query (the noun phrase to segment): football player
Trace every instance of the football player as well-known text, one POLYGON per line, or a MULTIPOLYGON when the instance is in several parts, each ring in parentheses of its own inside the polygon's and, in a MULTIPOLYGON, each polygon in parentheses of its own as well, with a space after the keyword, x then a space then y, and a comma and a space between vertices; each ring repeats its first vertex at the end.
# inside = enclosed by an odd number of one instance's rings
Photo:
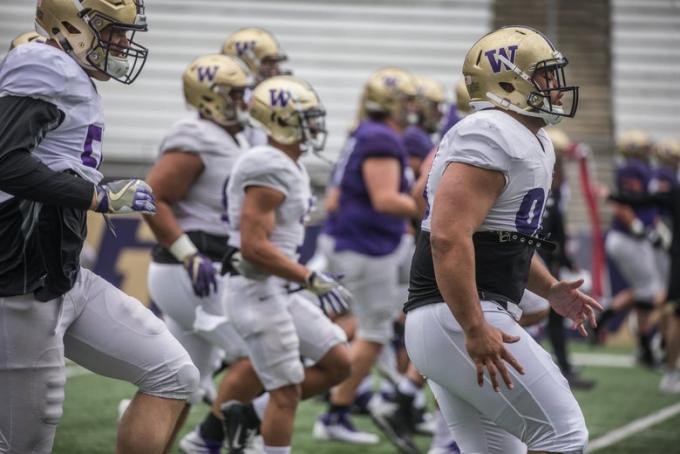
POLYGON ((45 44, 38 40, 15 47, 7 56, 0 68, 0 227, 4 244, 0 260, 0 357, 0 439, 7 452, 51 453, 57 423, 62 415, 65 378, 65 357, 95 372, 134 383, 139 389, 119 427, 116 452, 135 453, 164 453, 173 428, 187 398, 198 385, 198 372, 186 351, 161 322, 139 302, 78 264, 86 232, 87 210, 108 214, 143 212, 151 215, 156 209, 149 185, 139 180, 116 180, 102 185, 99 171, 104 124, 100 97, 93 82, 114 79, 128 85, 137 78, 149 51, 135 41, 136 33, 148 30, 142 1, 122 0, 115 3, 105 0, 43 0, 37 5, 36 28, 47 40, 45 44))
POLYGON ((462 70, 475 112, 456 124, 444 137, 435 156, 426 189, 429 208, 418 239, 412 267, 406 321, 406 346, 412 361, 427 379, 462 452, 506 453, 535 452, 583 453, 588 439, 583 415, 563 376, 550 357, 517 323, 522 311, 519 302, 526 287, 548 300, 558 313, 569 317, 584 335, 586 319, 595 322, 594 309, 600 306, 577 289, 583 281, 556 281, 534 255, 535 248, 546 246, 538 232, 555 160, 552 144, 542 127, 576 114, 578 87, 565 86, 564 69, 568 62, 542 33, 525 26, 509 26, 485 35, 472 46, 466 56, 462 70))
POLYGON ((35 41, 38 42, 44 43, 48 40, 44 37, 36 32, 32 31, 31 32, 27 32, 20 35, 13 39, 10 44, 9 51, 13 50, 16 47, 20 45, 35 41))
POLYGON ((438 132, 442 121, 445 98, 444 88, 440 83, 426 76, 417 76, 415 79, 417 92, 416 101, 417 108, 416 121, 407 127, 403 134, 403 138, 409 158, 409 164, 416 178, 418 178, 421 166, 426 157, 434 149, 433 135, 438 132))
MULTIPOLYGON (((212 376, 220 359, 231 364, 247 360, 247 351, 244 343, 226 319, 221 301, 223 286, 216 269, 226 251, 227 239, 226 186, 235 158, 250 147, 243 132, 248 118, 244 94, 255 83, 251 73, 240 60, 220 54, 202 56, 192 61, 182 75, 185 102, 196 110, 194 114, 175 123, 160 144, 160 156, 146 178, 156 197, 156 216, 144 216, 158 242, 153 251, 148 276, 150 296, 163 313, 169 330, 187 350, 201 375, 201 385, 188 401, 183 417, 191 405, 201 401, 206 392, 212 391, 212 376)), ((181 441, 184 451, 190 451, 193 444, 202 443, 197 433, 192 433, 181 441)), ((251 393, 253 398, 260 390, 259 384, 251 382, 254 388, 251 393)))
POLYGON ((440 137, 443 137, 449 129, 455 125, 460 120, 471 112, 470 100, 464 80, 460 79, 456 84, 454 88, 456 103, 450 105, 449 110, 440 132, 440 137))
POLYGON ((270 32, 264 29, 256 27, 248 27, 238 30, 230 35, 224 43, 222 49, 223 54, 239 58, 248 66, 255 76, 258 83, 271 77, 284 74, 288 74, 290 72, 281 68, 281 63, 287 61, 287 56, 282 50, 278 42, 270 32))
POLYGON ((227 200, 229 220, 229 244, 234 248, 228 263, 232 271, 223 296, 229 318, 246 343, 256 372, 269 395, 261 426, 265 453, 289 453, 298 399, 323 392, 346 378, 349 372, 349 359, 344 333, 325 316, 320 308, 298 292, 302 288, 318 296, 322 308, 340 312, 347 306, 350 295, 332 275, 311 271, 296 260, 304 238, 304 220, 313 203, 308 174, 299 159, 305 150, 321 150, 325 141, 325 111, 315 91, 306 81, 290 76, 276 76, 261 83, 253 90, 249 110, 251 117, 268 135, 268 144, 256 147, 239 157, 234 166, 227 188, 227 200), (313 361, 314 365, 305 369, 300 359, 301 355, 313 361))
POLYGON ((346 284, 354 296, 352 310, 357 320, 357 331, 351 347, 352 355, 352 375, 332 391, 328 413, 320 416, 314 427, 314 437, 324 439, 331 439, 353 443, 374 444, 378 442, 377 435, 358 431, 350 420, 349 411, 358 387, 375 363, 384 345, 392 338, 393 322, 398 316, 398 272, 402 237, 406 230, 406 221, 417 216, 416 203, 407 192, 411 182, 408 178, 408 157, 401 136, 415 110, 416 87, 412 76, 401 68, 389 67, 376 71, 366 83, 360 105, 361 121, 348 140, 339 172, 338 203, 333 219, 332 237, 334 242, 334 250, 329 265, 330 271, 344 275, 346 284))
MULTIPOLYGON (((654 367, 658 364, 651 346, 654 327, 650 318, 653 311, 663 299, 664 284, 657 270, 653 244, 657 238, 658 209, 654 206, 644 206, 632 207, 626 204, 614 203, 614 215, 611 228, 605 240, 605 250, 625 279, 630 288, 617 294, 606 312, 602 314, 602 321, 606 321, 611 314, 624 309, 631 304, 634 306, 638 324, 639 359, 645 366, 654 367)), ((648 194, 651 187, 653 173, 650 161, 653 149, 651 140, 647 133, 639 130, 632 130, 624 133, 617 139, 617 151, 619 155, 616 172, 616 192, 623 193, 648 194)))

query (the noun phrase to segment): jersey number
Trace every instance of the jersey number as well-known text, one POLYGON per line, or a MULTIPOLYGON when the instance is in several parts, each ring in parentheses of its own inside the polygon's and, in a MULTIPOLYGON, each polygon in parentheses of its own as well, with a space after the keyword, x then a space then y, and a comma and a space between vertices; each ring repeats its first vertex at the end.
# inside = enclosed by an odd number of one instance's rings
POLYGON ((545 194, 543 188, 534 188, 526 193, 522 201, 515 220, 515 225, 518 232, 528 235, 534 235, 538 229, 545 200, 545 194))
POLYGON ((84 150, 81 156, 81 161, 85 166, 93 168, 98 168, 98 163, 96 159, 92 156, 93 152, 93 142, 99 142, 101 145, 103 128, 97 125, 93 124, 89 125, 86 138, 84 144, 84 150))

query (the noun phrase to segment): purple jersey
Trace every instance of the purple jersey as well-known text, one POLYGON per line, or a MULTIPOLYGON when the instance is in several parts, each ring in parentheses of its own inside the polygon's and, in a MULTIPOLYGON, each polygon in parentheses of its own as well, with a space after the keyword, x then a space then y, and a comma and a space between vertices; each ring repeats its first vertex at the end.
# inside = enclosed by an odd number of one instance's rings
POLYGON ((362 171, 363 162, 368 158, 390 157, 399 161, 402 171, 400 186, 400 192, 407 192, 408 184, 405 172, 407 168, 407 154, 401 137, 384 123, 369 121, 361 123, 351 136, 346 145, 346 155, 340 187, 341 193, 339 207, 332 221, 332 234, 336 239, 336 251, 349 250, 372 256, 382 256, 393 252, 397 247, 405 230, 405 220, 389 214, 378 213, 372 206, 362 171))
POLYGON ((418 126, 412 125, 405 130, 403 137, 404 144, 409 157, 415 157, 424 160, 433 148, 434 144, 429 134, 424 130, 418 126))
POLYGON ((444 137, 445 134, 459 121, 460 121, 461 117, 458 112, 456 105, 451 105, 448 112, 444 125, 441 130, 440 137, 444 137))
POLYGON ((680 186, 680 183, 676 169, 670 167, 664 166, 659 166, 654 169, 654 178, 656 182, 657 190, 671 190, 679 186, 680 186))
MULTIPOLYGON (((616 188, 619 193, 632 193, 647 194, 653 177, 653 172, 649 163, 643 160, 635 158, 626 158, 620 166, 616 170, 616 188)), ((654 207, 638 207, 633 209, 637 217, 641 220, 646 228, 654 224, 658 213, 658 209, 654 207)), ((613 222, 612 228, 621 232, 628 233, 628 229, 620 220, 615 218, 613 222)))

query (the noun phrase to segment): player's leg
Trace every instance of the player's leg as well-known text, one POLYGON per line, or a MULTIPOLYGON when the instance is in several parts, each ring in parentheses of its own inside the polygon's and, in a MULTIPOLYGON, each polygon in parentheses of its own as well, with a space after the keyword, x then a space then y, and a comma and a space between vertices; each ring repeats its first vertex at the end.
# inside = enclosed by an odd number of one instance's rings
MULTIPOLYGON (((442 303, 415 309, 407 314, 406 344, 410 355, 418 370, 449 393, 463 399, 497 426, 525 442, 531 451, 562 452, 582 452, 587 441, 587 432, 583 415, 566 381, 548 353, 529 336, 507 313, 491 302, 482 302, 485 317, 488 322, 508 334, 520 337, 520 341, 506 346, 525 369, 525 375, 520 375, 510 368, 510 373, 515 386, 511 391, 502 385, 500 393, 494 392, 487 377, 483 387, 479 387, 475 379, 475 369, 465 348, 465 340, 462 330, 446 305, 442 303)), ((464 434, 457 429, 454 421, 448 420, 456 439, 464 452, 473 451, 467 444, 464 434)))
POLYGON ((199 374, 186 351, 167 329, 164 323, 155 316, 138 301, 122 292, 101 278, 86 270, 81 269, 84 291, 82 296, 84 307, 78 319, 69 327, 64 336, 65 353, 68 358, 99 374, 128 381, 138 386, 139 391, 126 411, 119 425, 118 440, 118 452, 133 453, 159 453, 164 450, 186 401, 198 386, 199 374))
POLYGON ((62 415, 65 378, 62 336, 64 328, 75 317, 73 304, 67 303, 65 307, 61 298, 45 302, 34 301, 33 294, 21 296, 0 298, 0 453, 27 452, 42 454, 51 452, 57 425, 62 415))

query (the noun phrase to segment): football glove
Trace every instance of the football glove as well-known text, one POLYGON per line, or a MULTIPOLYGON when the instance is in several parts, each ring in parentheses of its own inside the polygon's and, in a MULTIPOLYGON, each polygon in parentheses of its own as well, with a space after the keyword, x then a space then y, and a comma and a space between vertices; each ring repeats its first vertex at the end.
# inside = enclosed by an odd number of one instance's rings
POLYGON ((350 292, 339 283, 341 276, 337 276, 327 273, 313 271, 306 279, 304 288, 314 294, 318 297, 319 305, 323 312, 328 314, 328 309, 336 314, 341 314, 348 311, 352 296, 350 292))
POLYGON ((200 253, 187 234, 181 234, 169 247, 169 251, 178 261, 182 263, 190 278, 193 290, 196 295, 200 297, 204 297, 209 295, 212 287, 213 291, 217 291, 216 271, 212 261, 207 257, 200 253))
POLYGON ((122 180, 115 180, 108 183, 96 186, 96 207, 94 211, 101 213, 116 214, 139 212, 150 214, 155 214, 156 210, 154 198, 152 194, 152 190, 147 183, 142 180, 134 179, 126 179, 122 180))
POLYGON ((196 295, 200 297, 205 297, 210 295, 211 291, 216 292, 217 290, 216 271, 211 260, 199 252, 189 256, 183 260, 184 267, 188 273, 191 281, 193 290, 196 295))

